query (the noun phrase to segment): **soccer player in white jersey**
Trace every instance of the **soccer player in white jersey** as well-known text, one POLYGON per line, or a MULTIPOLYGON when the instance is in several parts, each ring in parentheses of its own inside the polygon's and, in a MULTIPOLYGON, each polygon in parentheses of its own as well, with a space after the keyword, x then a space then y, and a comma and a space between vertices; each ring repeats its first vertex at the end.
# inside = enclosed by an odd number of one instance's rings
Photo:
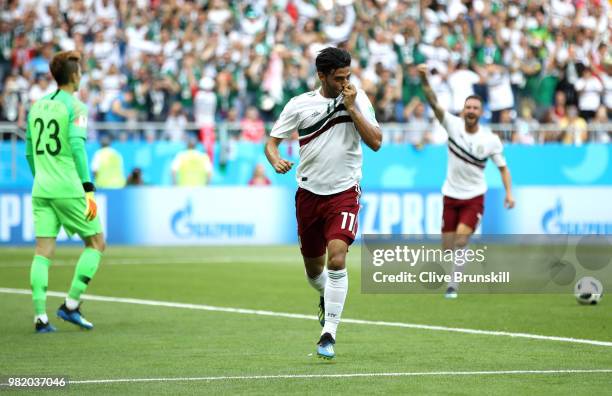
POLYGON ((361 140, 375 152, 381 147, 382 133, 374 115, 374 110, 364 91, 356 88, 349 82, 351 57, 347 51, 329 46, 321 51, 316 58, 317 73, 322 88, 291 98, 273 127, 265 147, 266 157, 277 173, 284 174, 292 168, 293 163, 280 157, 278 146, 284 138, 288 138, 295 129, 299 132, 300 162, 297 171, 296 213, 300 246, 308 281, 319 293, 319 319, 323 327, 317 349, 318 356, 329 359, 335 357, 334 344, 348 289, 348 279, 345 264, 348 248, 354 240, 357 229, 359 206, 362 159, 361 140), (327 252, 327 271, 325 269, 327 252))
MULTIPOLYGON (((499 169, 506 193, 504 206, 510 210, 515 204, 511 188, 511 177, 503 152, 503 147, 499 137, 478 123, 482 112, 482 99, 475 95, 468 96, 465 101, 461 118, 451 114, 440 106, 428 80, 428 66, 423 64, 417 67, 421 78, 425 95, 437 118, 448 134, 449 155, 446 179, 442 188, 443 202, 442 242, 444 250, 451 249, 455 250, 455 256, 460 258, 453 266, 453 273, 464 271, 463 256, 456 251, 465 249, 484 212, 484 195, 487 189, 484 173, 486 162, 490 158, 499 169)), ((457 298, 458 282, 450 282, 445 297, 450 298, 457 298)))

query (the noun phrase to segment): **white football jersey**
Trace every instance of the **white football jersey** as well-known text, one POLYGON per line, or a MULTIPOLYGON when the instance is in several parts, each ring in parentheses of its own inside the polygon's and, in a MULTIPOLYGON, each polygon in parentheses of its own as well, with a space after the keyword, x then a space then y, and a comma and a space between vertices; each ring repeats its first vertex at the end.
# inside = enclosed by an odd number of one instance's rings
POLYGON ((499 137, 480 124, 477 133, 468 133, 465 129, 464 120, 445 111, 442 125, 448 133, 448 144, 449 154, 446 179, 442 188, 442 193, 446 196, 457 199, 469 199, 484 194, 487 189, 484 172, 487 161, 490 157, 497 167, 507 166, 503 151, 503 147, 499 137))
MULTIPOLYGON (((300 161, 297 171, 297 181, 299 186, 313 193, 321 195, 330 195, 349 189, 361 180, 362 155, 361 138, 353 122, 344 105, 342 94, 335 98, 327 98, 321 95, 320 90, 315 90, 296 96, 288 102, 272 129, 270 136, 280 138, 289 138, 294 130, 299 132, 300 161)), ((371 124, 378 126, 371 103, 363 90, 358 89, 355 102, 358 110, 371 124)))

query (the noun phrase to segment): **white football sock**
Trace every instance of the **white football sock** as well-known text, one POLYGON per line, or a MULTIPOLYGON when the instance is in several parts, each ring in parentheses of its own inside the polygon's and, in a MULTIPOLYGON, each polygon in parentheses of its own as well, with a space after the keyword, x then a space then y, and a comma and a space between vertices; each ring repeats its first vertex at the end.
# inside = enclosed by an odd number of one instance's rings
POLYGON ((324 295, 325 287, 328 278, 327 271, 324 269, 318 276, 314 278, 310 278, 306 272, 306 274, 309 284, 323 296, 324 295))
POLYGON ((65 300, 65 304, 68 309, 71 310, 77 309, 79 306, 79 301, 77 300, 75 300, 69 297, 68 296, 65 300))
POLYGON ((324 297, 325 301, 325 323, 321 334, 330 333, 335 341, 337 328, 340 321, 348 289, 348 278, 346 269, 336 271, 328 270, 328 276, 327 283, 325 287, 324 297))
POLYGON ((35 316, 34 320, 35 324, 39 319, 44 323, 48 323, 49 322, 47 314, 45 313, 46 314, 37 315, 35 316))
POLYGON ((453 287, 457 292, 459 288, 459 283, 455 281, 455 273, 457 272, 463 274, 464 271, 467 264, 465 260, 465 251, 467 247, 457 248, 454 251, 453 271, 451 272, 452 278, 451 282, 449 282, 448 287, 453 287), (459 255, 461 258, 457 261, 457 253, 460 251, 459 255), (459 260, 461 264, 457 264, 459 260))

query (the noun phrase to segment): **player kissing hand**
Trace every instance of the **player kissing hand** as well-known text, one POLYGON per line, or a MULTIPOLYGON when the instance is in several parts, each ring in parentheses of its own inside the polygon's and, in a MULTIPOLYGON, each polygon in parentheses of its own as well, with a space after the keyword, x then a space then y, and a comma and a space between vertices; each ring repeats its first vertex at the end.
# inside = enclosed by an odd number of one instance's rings
POLYGON ((357 91, 357 90, 354 85, 349 83, 350 84, 345 85, 342 92, 344 96, 344 104, 347 109, 349 109, 353 107, 355 102, 357 91))
POLYGON ((276 172, 280 174, 284 174, 288 172, 292 167, 294 163, 283 159, 279 159, 273 166, 276 172))
POLYGON ((93 192, 87 192, 85 197, 86 199, 86 209, 84 213, 88 221, 92 221, 97 215, 97 205, 95 201, 94 194, 93 192))

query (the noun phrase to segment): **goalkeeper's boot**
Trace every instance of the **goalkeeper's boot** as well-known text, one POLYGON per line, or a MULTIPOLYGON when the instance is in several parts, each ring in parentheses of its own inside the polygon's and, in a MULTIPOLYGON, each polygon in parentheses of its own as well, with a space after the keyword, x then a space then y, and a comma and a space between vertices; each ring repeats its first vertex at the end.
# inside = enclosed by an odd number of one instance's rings
POLYGON ((334 347, 335 341, 330 333, 324 333, 321 337, 318 343, 317 348, 317 354, 320 358, 328 360, 335 358, 335 352, 334 347))
POLYGON ((44 323, 41 319, 37 319, 35 325, 35 329, 36 333, 48 333, 55 332, 56 328, 48 322, 44 323))
POLYGON ((322 295, 320 298, 318 315, 318 319, 320 323, 321 327, 323 327, 325 323, 325 305, 324 298, 322 295))
POLYGON ((448 299, 456 299, 458 296, 457 290, 456 289, 452 287, 448 287, 447 291, 446 289, 445 298, 448 299))
POLYGON ((57 312, 57 316, 65 321, 72 323, 78 326, 83 329, 90 330, 94 328, 93 324, 86 320, 82 315, 80 311, 80 306, 73 310, 68 309, 64 303, 59 308, 57 312))

